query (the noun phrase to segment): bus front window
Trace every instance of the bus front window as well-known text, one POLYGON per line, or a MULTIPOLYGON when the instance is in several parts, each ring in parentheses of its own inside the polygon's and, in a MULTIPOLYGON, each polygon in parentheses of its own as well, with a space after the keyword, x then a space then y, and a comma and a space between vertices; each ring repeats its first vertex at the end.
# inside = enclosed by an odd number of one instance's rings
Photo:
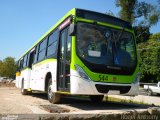
POLYGON ((135 45, 133 37, 131 33, 124 31, 107 27, 104 27, 96 25, 84 23, 78 23, 77 26, 77 53, 81 60, 90 64, 103 65, 108 66, 125 67, 129 68, 130 67, 134 67, 136 63, 136 56, 135 45))

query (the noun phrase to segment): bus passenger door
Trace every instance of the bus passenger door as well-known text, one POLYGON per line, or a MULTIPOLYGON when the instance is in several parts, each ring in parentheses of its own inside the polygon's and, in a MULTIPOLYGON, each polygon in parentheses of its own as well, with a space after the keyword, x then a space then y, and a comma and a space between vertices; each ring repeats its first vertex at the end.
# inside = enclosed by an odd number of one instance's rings
POLYGON ((65 91, 69 92, 70 90, 70 68, 71 52, 71 38, 68 33, 68 29, 69 29, 68 27, 64 29, 60 32, 60 38, 59 47, 58 51, 59 49, 58 56, 58 69, 57 67, 58 73, 58 91, 65 91))
POLYGON ((29 54, 29 59, 28 64, 29 72, 28 77, 29 75, 28 79, 29 77, 29 88, 32 88, 32 90, 34 85, 33 80, 32 67, 32 66, 34 59, 35 51, 35 47, 34 50, 33 48, 29 54))

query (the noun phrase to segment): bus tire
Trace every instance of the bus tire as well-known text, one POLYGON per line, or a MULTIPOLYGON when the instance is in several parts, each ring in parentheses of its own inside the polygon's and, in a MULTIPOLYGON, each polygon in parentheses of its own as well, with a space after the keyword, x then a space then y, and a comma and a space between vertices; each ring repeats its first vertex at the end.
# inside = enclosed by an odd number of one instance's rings
POLYGON ((48 83, 47 94, 49 102, 55 104, 59 103, 61 98, 61 95, 57 93, 52 92, 51 86, 52 84, 52 79, 50 79, 48 83))
POLYGON ((104 97, 104 95, 91 95, 89 96, 91 101, 97 103, 103 102, 102 101, 104 97))
POLYGON ((24 89, 24 80, 22 80, 21 91, 22 96, 23 95, 27 95, 28 93, 26 89, 24 89))

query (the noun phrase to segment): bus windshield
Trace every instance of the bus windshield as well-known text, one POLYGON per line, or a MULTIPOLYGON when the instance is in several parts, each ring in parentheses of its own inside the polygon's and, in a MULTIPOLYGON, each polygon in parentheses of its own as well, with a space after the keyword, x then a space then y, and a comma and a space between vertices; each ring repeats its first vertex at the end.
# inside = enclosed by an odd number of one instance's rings
POLYGON ((132 33, 124 31, 126 30, 121 30, 108 27, 100 26, 92 24, 87 23, 83 23, 79 22, 78 24, 77 22, 77 53, 78 55, 82 60, 87 62, 91 64, 95 64, 106 65, 114 68, 115 69, 120 69, 121 67, 125 67, 130 68, 135 66, 136 62, 136 52, 134 38, 132 34, 132 33))

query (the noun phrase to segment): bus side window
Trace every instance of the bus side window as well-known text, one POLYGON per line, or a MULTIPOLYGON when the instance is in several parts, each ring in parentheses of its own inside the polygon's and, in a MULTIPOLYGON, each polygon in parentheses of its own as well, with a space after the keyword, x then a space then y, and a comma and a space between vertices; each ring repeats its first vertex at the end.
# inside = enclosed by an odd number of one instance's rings
POLYGON ((17 66, 17 70, 15 71, 20 72, 20 60, 16 62, 18 63, 16 64, 17 66))
POLYGON ((45 38, 39 45, 38 55, 38 59, 37 57, 38 61, 39 61, 43 60, 46 56, 46 52, 47 42, 47 38, 45 38))
POLYGON ((49 37, 48 41, 47 50, 47 57, 55 57, 55 56, 57 52, 57 48, 58 34, 58 30, 55 30, 49 37))
POLYGON ((28 54, 26 54, 24 58, 23 64, 23 68, 25 68, 27 66, 27 62, 28 54))
POLYGON ((23 57, 20 61, 20 70, 23 69, 23 57))
POLYGON ((36 48, 35 46, 35 51, 34 62, 32 63, 36 63, 37 62, 38 50, 39 46, 38 48, 39 45, 38 44, 36 48))

